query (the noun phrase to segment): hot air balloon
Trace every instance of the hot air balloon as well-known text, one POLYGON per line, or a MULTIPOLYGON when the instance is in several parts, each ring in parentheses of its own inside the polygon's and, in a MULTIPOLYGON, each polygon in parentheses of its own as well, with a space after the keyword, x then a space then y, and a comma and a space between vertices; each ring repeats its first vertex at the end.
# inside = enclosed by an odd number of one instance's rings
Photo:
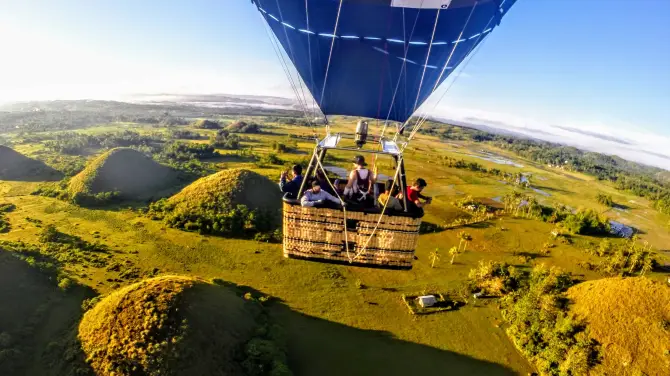
MULTIPOLYGON (((306 90, 316 105, 310 110, 313 119, 317 106, 322 115, 345 115, 384 121, 380 136, 368 136, 366 120, 360 121, 354 134, 332 133, 327 125, 325 138, 317 138, 312 158, 304 176, 309 177, 319 170, 325 174, 323 159, 330 149, 389 156, 395 160, 396 170, 392 182, 404 193, 407 187, 403 151, 425 120, 426 113, 416 117, 417 110, 497 26, 516 0, 252 0, 268 27, 284 69, 306 117, 311 117, 306 90), (397 122, 394 136, 387 132, 387 124, 397 122), (292 77, 285 55, 300 77, 292 77), (406 142, 400 142, 398 137, 410 128, 406 142)), ((306 188, 304 183, 296 197, 284 197, 284 253, 287 257, 404 269, 411 269, 422 218, 411 211, 403 197, 404 212, 389 214, 386 206, 360 210, 301 207, 297 200, 306 188)))

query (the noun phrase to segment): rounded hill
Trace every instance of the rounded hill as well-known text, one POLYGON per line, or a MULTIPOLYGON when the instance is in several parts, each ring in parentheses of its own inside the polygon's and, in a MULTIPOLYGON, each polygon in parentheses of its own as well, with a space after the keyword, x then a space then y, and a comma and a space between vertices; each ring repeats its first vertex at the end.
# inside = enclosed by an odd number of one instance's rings
POLYGON ((238 205, 243 205, 251 210, 260 209, 271 211, 280 211, 282 194, 276 184, 268 178, 250 170, 242 169, 231 169, 221 171, 217 173, 200 179, 186 187, 180 192, 168 199, 168 203, 175 206, 175 210, 182 211, 196 210, 204 208, 219 212, 227 211, 238 205))
POLYGON ((62 174, 58 171, 40 161, 27 157, 20 153, 6 146, 0 145, 0 180, 41 181, 51 180, 50 181, 62 179, 62 174))
POLYGON ((593 370, 597 373, 617 375, 638 374, 655 375, 668 374, 670 367, 670 359, 666 353, 670 348, 670 287, 642 276, 634 278, 609 278, 581 283, 568 289, 568 296, 573 303, 570 310, 580 318, 585 320, 591 336, 601 344, 602 362, 593 370))
POLYGON ((220 124, 217 122, 205 119, 197 119, 191 123, 191 126, 198 129, 217 129, 221 128, 220 124))
POLYGON ((128 148, 114 148, 94 160, 81 172, 70 180, 69 193, 76 201, 77 197, 116 192, 121 198, 131 200, 142 200, 157 196, 161 192, 174 186, 177 182, 177 173, 171 169, 156 162, 138 151, 128 148))
POLYGON ((78 337, 93 369, 99 375, 221 375, 271 374, 291 375, 285 364, 283 344, 266 338, 268 320, 261 306, 253 298, 244 299, 231 288, 211 284, 199 279, 179 276, 163 276, 142 281, 115 291, 101 300, 85 314, 78 328, 78 337))

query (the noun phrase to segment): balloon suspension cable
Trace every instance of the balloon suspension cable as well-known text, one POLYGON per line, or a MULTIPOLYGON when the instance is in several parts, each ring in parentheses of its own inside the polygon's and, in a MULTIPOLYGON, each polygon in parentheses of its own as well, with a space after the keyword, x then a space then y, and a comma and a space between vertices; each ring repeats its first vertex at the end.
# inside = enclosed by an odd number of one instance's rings
MULTIPOLYGON (((374 236, 380 225, 383 217, 386 211, 388 204, 390 200, 390 194, 393 190, 397 184, 398 179, 400 175, 401 165, 402 167, 403 159, 402 154, 400 154, 397 161, 397 165, 396 170, 394 175, 394 179, 386 201, 375 226, 366 241, 364 245, 354 256, 353 260, 357 259, 362 254, 366 251, 368 246, 370 242, 374 236)), ((404 191, 403 194, 407 194, 404 191)))
MULTIPOLYGON (((412 112, 416 111, 416 109, 418 104, 421 91, 429 61, 431 52, 438 23, 441 9, 438 9, 436 15, 433 29, 428 49, 423 69, 416 97, 414 106, 412 112)), ((459 38, 460 40, 460 35, 459 38)))
MULTIPOLYGON (((412 131, 408 139, 409 140, 413 139, 413 138, 423 125, 426 121, 429 114, 431 112, 435 109, 446 95, 465 69, 480 50, 482 45, 484 44, 488 36, 488 32, 485 36, 483 32, 478 37, 472 48, 468 52, 467 56, 467 60, 465 63, 457 73, 455 78, 451 81, 449 85, 439 98, 435 103, 430 111, 424 110, 423 114, 418 121, 412 131)), ((487 30, 489 26, 496 18, 494 15, 485 26, 484 30, 487 30)))
POLYGON ((331 61, 334 48, 335 41, 337 38, 337 33, 341 11, 343 0, 340 0, 333 33, 332 34, 332 38, 330 50, 327 64, 324 78, 324 82, 319 103, 319 108, 322 105, 325 93, 331 61))
POLYGON ((303 113, 304 118, 308 121, 312 129, 314 138, 318 141, 318 133, 314 123, 309 118, 308 111, 306 106, 301 99, 296 85, 295 84, 293 77, 290 72, 290 68, 281 52, 281 47, 277 39, 270 30, 269 24, 259 11, 260 16, 264 23, 266 32, 277 57, 280 63, 298 103, 300 109, 303 113))
MULTIPOLYGON (((393 94, 389 110, 387 114, 385 126, 389 119, 394 105, 403 75, 406 71, 407 56, 409 49, 409 43, 405 43, 405 51, 401 68, 401 72, 398 78, 393 94)), ((419 8, 416 15, 409 39, 405 38, 405 42, 412 39, 419 17, 422 8, 419 8)), ((405 32, 404 21, 404 7, 403 10, 403 33, 406 38, 405 32)), ((422 0, 420 6, 422 6, 424 0, 422 0)))
MULTIPOLYGON (((300 89, 300 93, 302 93, 301 99, 305 108, 305 112, 308 112, 307 100, 305 94, 302 79, 298 73, 296 80, 298 83, 300 89)), ((288 51, 290 53, 290 57, 292 61, 296 61, 292 46, 291 41, 288 35, 287 28, 283 28, 286 41, 287 41, 288 51)), ((279 5, 279 0, 276 0, 278 11, 280 18, 280 22, 284 23, 283 15, 280 4, 279 5)))
MULTIPOLYGON (((312 59, 311 42, 311 34, 307 32, 308 46, 308 55, 310 71, 310 76, 312 88, 313 90, 315 87, 313 69, 312 59)), ((306 25, 308 31, 310 29, 309 11, 308 2, 309 0, 305 0, 306 25)), ((311 105, 312 103, 312 118, 316 120, 316 103, 312 95, 311 105)))
MULTIPOLYGON (((463 26, 456 42, 452 48, 450 53, 442 69, 440 74, 433 87, 428 97, 434 93, 439 85, 445 72, 449 69, 449 64, 456 50, 462 39, 464 33, 477 6, 479 2, 475 2, 475 4, 471 10, 467 19, 463 26)), ((412 118, 410 117, 402 126, 395 136, 394 141, 397 140, 399 133, 406 128, 412 118)), ((420 119, 417 119, 415 125, 410 133, 410 137, 408 137, 408 142, 410 142, 417 124, 419 123, 420 119)), ((417 104, 420 93, 420 89, 418 94, 417 92, 417 104)), ((425 66, 424 68, 424 74, 425 72, 425 66)), ((431 42, 432 45, 432 39, 431 42)))
POLYGON ((316 160, 318 166, 326 178, 326 180, 333 191, 335 193, 341 204, 343 212, 343 223, 345 239, 345 248, 348 259, 350 263, 353 263, 353 259, 350 254, 348 237, 347 222, 347 215, 346 206, 344 201, 337 191, 336 187, 332 183, 328 177, 327 172, 323 166, 317 153, 317 148, 315 148, 314 153, 312 158, 316 160))

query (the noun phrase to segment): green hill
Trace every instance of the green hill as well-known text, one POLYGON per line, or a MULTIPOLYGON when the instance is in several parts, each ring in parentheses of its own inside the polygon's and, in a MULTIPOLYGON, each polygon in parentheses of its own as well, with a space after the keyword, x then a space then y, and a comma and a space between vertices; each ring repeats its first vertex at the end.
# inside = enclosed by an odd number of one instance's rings
POLYGON ((595 374, 628 375, 670 375, 670 357, 667 352, 670 351, 670 287, 661 283, 655 282, 645 277, 634 278, 610 278, 584 282, 569 289, 568 296, 573 303, 571 310, 580 318, 586 320, 591 336, 601 344, 602 363, 594 368, 595 374))
POLYGON ((280 210, 282 194, 276 184, 266 177, 252 171, 244 169, 229 169, 200 179, 186 187, 182 191, 168 199, 169 203, 175 205, 177 209, 183 209, 208 208, 216 211, 229 209, 237 205, 246 205, 250 210, 257 209, 280 210))
POLYGON ((285 354, 283 348, 277 346, 277 342, 267 339, 267 321, 259 304, 242 298, 229 288, 210 284, 194 278, 177 276, 162 276, 137 283, 111 293, 85 314, 79 326, 79 339, 94 371, 99 375, 224 375, 266 374, 291 375, 285 364, 285 354))
POLYGON ((177 183, 177 173, 171 169, 156 162, 138 151, 128 148, 115 148, 102 155, 93 161, 81 172, 71 179, 68 192, 77 201, 77 197, 116 192, 122 199, 133 200, 142 200, 159 196, 161 192, 171 188, 177 183))
POLYGON ((192 128, 203 129, 217 129, 221 128, 220 124, 214 121, 209 120, 205 119, 197 119, 191 123, 192 128))
POLYGON ((244 169, 230 169, 199 179, 169 199, 159 201, 150 207, 153 219, 164 219, 169 226, 192 231, 230 236, 246 236, 256 234, 267 234, 275 230, 281 223, 281 192, 275 183, 260 174, 244 169))
POLYGON ((58 171, 40 161, 33 159, 27 157, 6 146, 0 145, 0 180, 36 181, 52 181, 62 179, 62 174, 58 171))

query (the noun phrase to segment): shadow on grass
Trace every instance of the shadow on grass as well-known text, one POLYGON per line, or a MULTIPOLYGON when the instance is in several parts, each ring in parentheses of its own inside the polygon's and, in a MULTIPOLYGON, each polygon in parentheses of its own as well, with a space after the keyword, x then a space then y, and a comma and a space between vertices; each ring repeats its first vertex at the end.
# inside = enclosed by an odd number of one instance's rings
POLYGON ((502 365, 472 358, 468 356, 398 339, 388 332, 373 330, 364 330, 306 315, 292 310, 284 305, 275 305, 272 310, 274 316, 284 325, 288 335, 289 353, 289 366, 296 375, 410 375, 433 374, 474 375, 513 375, 514 371, 502 365))
MULTIPOLYGON (((3 333, 5 344, 3 358, 0 362, 0 375, 32 374, 37 375, 61 375, 65 374, 92 375, 92 371, 85 361, 85 357, 76 339, 76 326, 84 313, 81 307, 83 300, 95 296, 95 292, 90 288, 73 283, 66 291, 61 290, 57 285, 54 269, 42 269, 32 259, 33 266, 17 257, 18 254, 0 249, 0 317, 0 333, 3 333)), ((40 255, 40 262, 57 265, 55 261, 40 255)))
MULTIPOLYGON (((287 335, 289 366, 295 375, 335 375, 417 375, 421 374, 478 375, 515 375, 514 371, 500 364, 477 359, 453 352, 398 339, 391 332, 361 329, 307 315, 293 310, 278 299, 273 299, 268 307, 274 320, 283 327, 287 335)), ((249 293, 255 296, 265 295, 252 287, 238 285, 215 279, 215 283, 239 290, 238 295, 249 293)))

